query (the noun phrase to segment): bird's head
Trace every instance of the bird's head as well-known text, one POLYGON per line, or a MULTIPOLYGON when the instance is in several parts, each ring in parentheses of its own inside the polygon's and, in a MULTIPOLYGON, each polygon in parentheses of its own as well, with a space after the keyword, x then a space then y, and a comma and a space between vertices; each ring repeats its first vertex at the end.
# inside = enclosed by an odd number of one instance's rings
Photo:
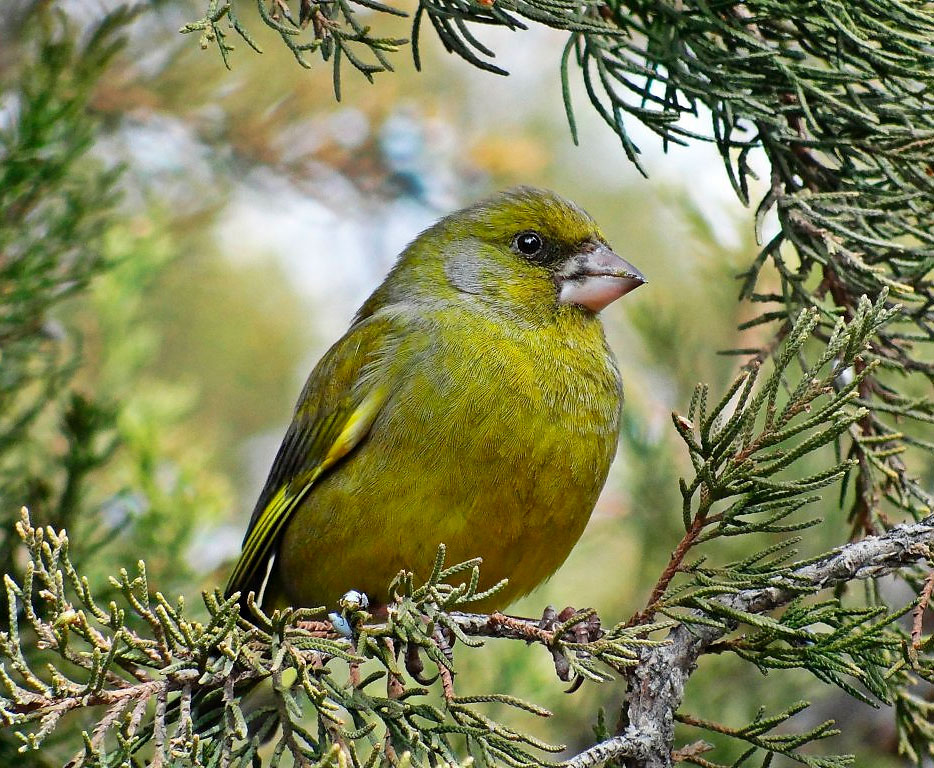
POLYGON ((520 187, 500 193, 443 220, 443 237, 450 240, 445 259, 446 274, 453 287, 469 293, 485 293, 498 300, 546 306, 577 305, 595 313, 646 281, 637 269, 613 252, 593 218, 575 204, 550 191, 526 187, 520 187))
POLYGON ((593 314, 645 282, 643 275, 611 249, 593 218, 572 202, 550 191, 518 186, 448 215, 422 234, 405 250, 396 268, 372 300, 381 303, 402 297, 404 291, 454 298, 459 294, 471 295, 510 314, 530 318, 551 315, 565 307, 578 307, 593 314))

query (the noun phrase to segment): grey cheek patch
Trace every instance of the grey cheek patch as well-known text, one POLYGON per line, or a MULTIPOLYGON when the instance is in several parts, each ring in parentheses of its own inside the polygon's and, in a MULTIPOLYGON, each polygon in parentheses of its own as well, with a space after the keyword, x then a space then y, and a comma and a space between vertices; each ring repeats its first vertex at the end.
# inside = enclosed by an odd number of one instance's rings
POLYGON ((453 287, 462 292, 475 295, 479 295, 484 292, 483 265, 481 261, 477 259, 476 254, 467 254, 465 248, 459 247, 449 256, 445 264, 444 270, 448 280, 453 287))

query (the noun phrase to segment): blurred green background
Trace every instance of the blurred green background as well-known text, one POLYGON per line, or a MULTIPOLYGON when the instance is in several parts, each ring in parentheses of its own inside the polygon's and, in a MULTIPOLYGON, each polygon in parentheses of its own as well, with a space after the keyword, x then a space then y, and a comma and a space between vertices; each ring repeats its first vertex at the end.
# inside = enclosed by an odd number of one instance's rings
MULTIPOLYGON (((576 90, 581 145, 572 145, 561 103, 558 69, 562 35, 543 29, 486 35, 510 78, 483 73, 446 54, 428 34, 423 43, 423 73, 416 73, 406 52, 395 55, 396 72, 370 85, 354 74, 345 78, 341 104, 334 101, 329 67, 303 70, 252 14, 242 13, 266 52, 260 57, 239 43, 228 72, 217 54, 176 30, 204 12, 200 2, 162 0, 130 24, 128 45, 95 88, 90 105, 104 126, 94 145, 95 163, 124 167, 120 218, 106 231, 106 249, 117 265, 85 294, 60 307, 57 319, 80 339, 79 389, 116 403, 122 446, 114 463, 85 486, 85 504, 113 522, 116 533, 100 546, 92 568, 110 574, 145 557, 157 588, 197 603, 199 592, 222 584, 304 378, 409 240, 441 214, 499 188, 521 183, 550 187, 576 200, 599 220, 614 248, 648 275, 649 285, 603 313, 626 384, 623 437, 613 471, 589 527, 565 565, 550 582, 512 608, 517 614, 538 615, 546 604, 595 607, 607 624, 623 620, 641 607, 682 532, 677 481, 687 460, 669 420, 672 409, 684 410, 697 380, 720 390, 736 371, 736 360, 715 351, 749 343, 734 330, 750 311, 736 302, 738 274, 756 254, 751 214, 734 199, 715 149, 699 143, 664 153, 655 138, 633 126, 651 179, 643 179, 576 90)), ((742 726, 764 702, 772 709, 808 697, 816 706, 793 721, 800 729, 840 715, 845 733, 826 749, 877 755, 864 765, 893 765, 891 719, 819 685, 800 671, 766 677, 732 659, 708 658, 689 688, 684 711, 742 726)), ((587 685, 566 696, 546 653, 514 643, 492 642, 483 650, 458 652, 462 693, 508 692, 553 709, 549 723, 502 712, 496 713, 574 750, 588 745, 600 706, 612 723, 624 692, 620 684, 587 685)), ((24 25, 42 4, 12 2, 0 14, 0 76, 9 89, 30 49, 24 25)), ((807 551, 845 538, 844 514, 827 498, 824 526, 807 532, 807 551)), ((78 32, 110 6, 92 0, 62 3, 78 32)))

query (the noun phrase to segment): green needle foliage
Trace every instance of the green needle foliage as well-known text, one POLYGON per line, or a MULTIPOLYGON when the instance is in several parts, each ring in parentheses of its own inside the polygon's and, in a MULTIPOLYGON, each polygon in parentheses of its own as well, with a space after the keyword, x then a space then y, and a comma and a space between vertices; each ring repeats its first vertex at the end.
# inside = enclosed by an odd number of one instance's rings
MULTIPOLYGON (((0 123, 0 569, 6 582, 23 583, 28 565, 14 527, 24 502, 41 523, 78 533, 80 541, 70 550, 99 599, 108 600, 115 589, 106 581, 106 561, 116 542, 151 553, 150 570, 163 584, 185 582, 191 575, 179 553, 197 512, 210 515, 217 502, 161 449, 160 431, 171 421, 172 402, 145 412, 146 395, 117 402, 106 383, 81 381, 85 350, 73 316, 78 298, 87 301, 96 290, 106 293, 107 317, 97 318, 99 329, 119 337, 120 368, 110 382, 117 390, 138 371, 139 319, 134 313, 160 255, 152 244, 130 234, 118 210, 121 169, 105 167, 93 153, 102 128, 88 106, 97 85, 124 45, 123 30, 135 16, 120 9, 88 26, 81 35, 62 16, 46 11, 27 27, 15 79, 0 83, 3 113, 0 123), (168 564, 158 548, 173 551, 177 558, 168 564)), ((22 743, 7 726, 0 728, 0 765, 56 765, 56 738, 46 742, 44 753, 16 754, 22 743)), ((42 663, 38 638, 30 634, 17 653, 15 665, 42 663)), ((21 619, 0 600, 0 626, 6 633, 21 619)))
MULTIPOLYGON (((95 124, 86 113, 86 104, 96 80, 119 49, 114 33, 127 19, 121 11, 100 24, 82 50, 68 37, 45 36, 37 53, 38 66, 27 69, 17 91, 19 119, 0 130, 0 306, 0 344, 3 365, 0 374, 0 497, 44 505, 50 501, 49 479, 56 471, 22 450, 23 443, 34 440, 34 430, 50 400, 57 399, 78 363, 77 353, 64 342, 62 329, 47 320, 50 309, 86 288, 91 277, 105 267, 101 244, 115 196, 116 174, 87 161, 95 135, 95 124)), ((110 425, 106 409, 75 395, 61 423, 70 449, 64 465, 67 491, 56 501, 56 523, 70 524, 75 492, 83 477, 109 453, 106 434, 110 425)), ((0 539, 0 563, 11 563, 11 539, 0 539)))
POLYGON ((695 755, 685 755, 683 762, 696 764, 709 768, 740 768, 751 765, 759 750, 765 751, 767 756, 761 764, 766 768, 771 762, 774 755, 782 755, 810 768, 844 768, 854 762, 852 756, 816 757, 799 752, 798 748, 812 742, 837 735, 839 731, 833 728, 833 721, 827 721, 806 732, 798 733, 773 733, 774 729, 783 725, 795 715, 809 707, 808 702, 798 702, 787 709, 774 715, 766 716, 765 708, 761 708, 753 722, 741 728, 736 729, 688 715, 677 715, 679 722, 711 732, 728 736, 750 744, 750 748, 743 752, 738 759, 728 766, 707 760, 695 755))
MULTIPOLYGON (((95 723, 82 733, 83 743, 71 765, 121 765, 144 759, 156 764, 252 766, 262 753, 276 766, 286 753, 297 763, 375 765, 390 755, 404 755, 413 765, 458 764, 465 749, 480 765, 541 765, 545 754, 564 749, 505 726, 483 713, 483 705, 500 704, 546 718, 550 712, 506 694, 456 697, 447 682, 419 681, 399 664, 398 651, 404 648, 407 660, 426 655, 438 671, 432 680, 450 680, 454 673, 450 644, 456 637, 468 648, 483 644, 470 636, 478 627, 452 613, 497 591, 476 592, 480 574, 475 560, 444 568, 443 547, 427 583, 414 589, 411 574, 401 573, 387 623, 367 626, 368 616, 353 605, 342 616, 353 629, 349 638, 321 628, 324 609, 274 611, 270 616, 255 608, 249 622, 239 618, 238 596, 204 595, 207 621, 189 619, 183 599, 172 602, 151 589, 142 560, 132 578, 124 571, 111 583, 121 596, 105 605, 96 603, 87 581, 72 565, 67 535, 33 527, 25 508, 16 529, 29 556, 21 582, 5 577, 9 627, 0 634, 0 719, 16 730, 25 750, 38 750, 66 716, 76 710, 93 710, 95 723), (455 585, 448 582, 461 575, 468 580, 455 585)), ((549 645, 554 653, 588 653, 572 667, 595 679, 612 679, 594 666, 601 661, 614 670, 635 662, 639 648, 657 644, 642 637, 662 625, 627 629, 619 626, 592 645, 562 639, 586 614, 552 631, 549 645)))
MULTIPOLYGON (((454 648, 500 637, 543 645, 561 678, 630 682, 617 728, 601 718, 596 735, 608 744, 627 735, 628 715, 642 697, 657 697, 668 707, 637 743, 609 756, 635 764, 771 765, 776 756, 821 768, 847 765, 852 758, 820 755, 815 744, 836 734, 830 722, 798 728, 793 719, 807 705, 775 703, 738 728, 679 712, 684 683, 707 653, 775 675, 802 672, 858 701, 894 707, 901 753, 921 766, 934 754, 930 687, 934 680, 934 642, 923 625, 934 581, 914 564, 930 557, 930 539, 915 541, 886 566, 815 581, 811 569, 833 558, 806 538, 836 510, 820 496, 832 488, 850 517, 836 541, 897 532, 896 522, 931 517, 931 497, 916 477, 931 463, 934 366, 928 344, 934 337, 934 234, 934 169, 929 156, 934 138, 934 13, 929 3, 864 0, 853 2, 564 2, 560 0, 421 0, 414 11, 411 45, 418 63, 419 34, 429 24, 447 50, 488 71, 502 73, 476 31, 489 24, 518 31, 534 21, 568 33, 560 70, 572 133, 571 81, 578 76, 591 103, 638 165, 638 151, 628 131, 636 119, 666 142, 713 141, 741 201, 752 201, 752 153, 763 153, 771 169, 755 214, 757 233, 773 232, 741 277, 740 295, 752 311, 740 375, 719 397, 698 386, 685 415, 673 417, 691 473, 680 484, 684 532, 641 612, 602 631, 588 610, 556 624, 465 612, 477 598, 478 563, 444 566, 443 550, 425 584, 400 573, 387 620, 374 624, 351 599, 335 617, 313 609, 239 614, 238 601, 208 590, 198 606, 168 596, 169 563, 103 581, 92 558, 117 531, 81 503, 92 480, 125 446, 118 404, 94 400, 71 387, 81 347, 49 320, 53 308, 117 266, 108 260, 104 232, 115 225, 116 172, 105 171, 88 156, 99 127, 87 112, 91 90, 119 45, 126 14, 112 14, 76 46, 72 35, 48 23, 15 91, 17 111, 0 132, 0 443, 0 556, 6 598, 0 639, 0 762, 62 754, 73 766, 422 765, 462 763, 548 766, 560 749, 490 715, 491 704, 544 718, 546 710, 502 692, 457 696, 454 648), (679 745, 663 730, 675 718, 678 738, 701 730, 731 756, 719 764, 704 741, 679 745), (900 604, 877 578, 895 570, 918 598, 900 604), (698 115, 711 126, 702 136, 684 126, 698 115), (93 532, 70 542, 63 529, 93 532)), ((366 0, 258 0, 258 14, 305 67, 316 52, 333 67, 336 94, 347 62, 368 78, 391 69, 390 54, 407 42, 373 32, 395 8, 366 0)), ((233 31, 258 51, 233 2, 210 0, 203 18, 185 26, 228 60, 233 31)), ((139 460, 137 483, 158 497, 152 446, 139 460)), ((180 495, 161 499, 184 519, 194 503, 180 495)), ((601 762, 586 751, 570 761, 577 768, 601 762)), ((160 519, 149 517, 143 529, 158 541, 160 519)))
MULTIPOLYGON (((129 18, 121 11, 98 24, 82 47, 53 23, 38 36, 32 66, 26 66, 16 88, 8 92, 7 109, 15 106, 17 119, 6 121, 0 132, 0 404, 0 568, 8 580, 24 575, 13 528, 18 506, 27 502, 55 527, 73 526, 78 518, 78 500, 89 476, 111 458, 116 445, 115 410, 69 389, 80 360, 80 350, 49 313, 86 288, 92 277, 108 269, 103 243, 116 197, 117 172, 103 169, 88 158, 97 133, 96 123, 87 113, 87 102, 96 82, 121 45, 118 30, 129 18), (66 453, 56 457, 51 446, 63 439, 66 453)), ((12 764, 17 746, 7 728, 0 735, 0 763, 12 764)), ((10 617, 4 600, 0 622, 5 627, 10 617)), ((35 655, 28 647, 17 656, 18 662, 35 655)), ((91 540, 83 543, 90 552, 95 546, 91 540)))
POLYGON ((842 478, 854 463, 846 458, 815 474, 800 478, 786 478, 781 474, 798 459, 829 444, 837 444, 868 412, 857 404, 859 387, 877 363, 862 364, 867 348, 879 330, 898 313, 896 308, 887 308, 885 290, 874 306, 864 297, 849 325, 838 320, 826 343, 810 361, 803 348, 816 331, 820 312, 805 309, 794 323, 767 379, 758 382, 762 366, 756 361, 734 381, 722 398, 708 411, 708 388, 701 384, 695 389, 687 419, 675 414, 673 423, 687 446, 696 474, 690 483, 682 482, 683 516, 686 533, 692 543, 753 532, 788 533, 818 522, 789 523, 787 518, 818 498, 810 494, 842 478), (801 368, 796 386, 789 387, 789 369, 797 362, 801 368))

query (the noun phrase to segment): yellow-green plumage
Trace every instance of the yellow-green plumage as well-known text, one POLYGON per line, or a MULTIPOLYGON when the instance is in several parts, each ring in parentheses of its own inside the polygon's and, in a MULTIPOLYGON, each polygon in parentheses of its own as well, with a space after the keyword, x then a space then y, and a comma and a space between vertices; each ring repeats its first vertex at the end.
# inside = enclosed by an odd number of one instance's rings
POLYGON ((583 531, 604 482, 617 444, 622 389, 619 374, 597 314, 583 306, 559 302, 556 269, 587 243, 603 244, 603 237, 588 215, 552 193, 524 188, 500 195, 442 220, 410 244, 386 280, 365 303, 347 334, 330 349, 310 376, 255 512, 227 592, 259 589, 271 554, 275 556, 263 602, 332 606, 350 588, 362 591, 378 604, 386 603, 388 583, 402 567, 426 577, 440 542, 447 544, 449 563, 480 555, 485 586, 507 577, 510 583, 485 608, 500 608, 534 588, 557 569, 583 531), (551 250, 529 259, 515 250, 516 234, 530 231, 538 233, 551 250))

